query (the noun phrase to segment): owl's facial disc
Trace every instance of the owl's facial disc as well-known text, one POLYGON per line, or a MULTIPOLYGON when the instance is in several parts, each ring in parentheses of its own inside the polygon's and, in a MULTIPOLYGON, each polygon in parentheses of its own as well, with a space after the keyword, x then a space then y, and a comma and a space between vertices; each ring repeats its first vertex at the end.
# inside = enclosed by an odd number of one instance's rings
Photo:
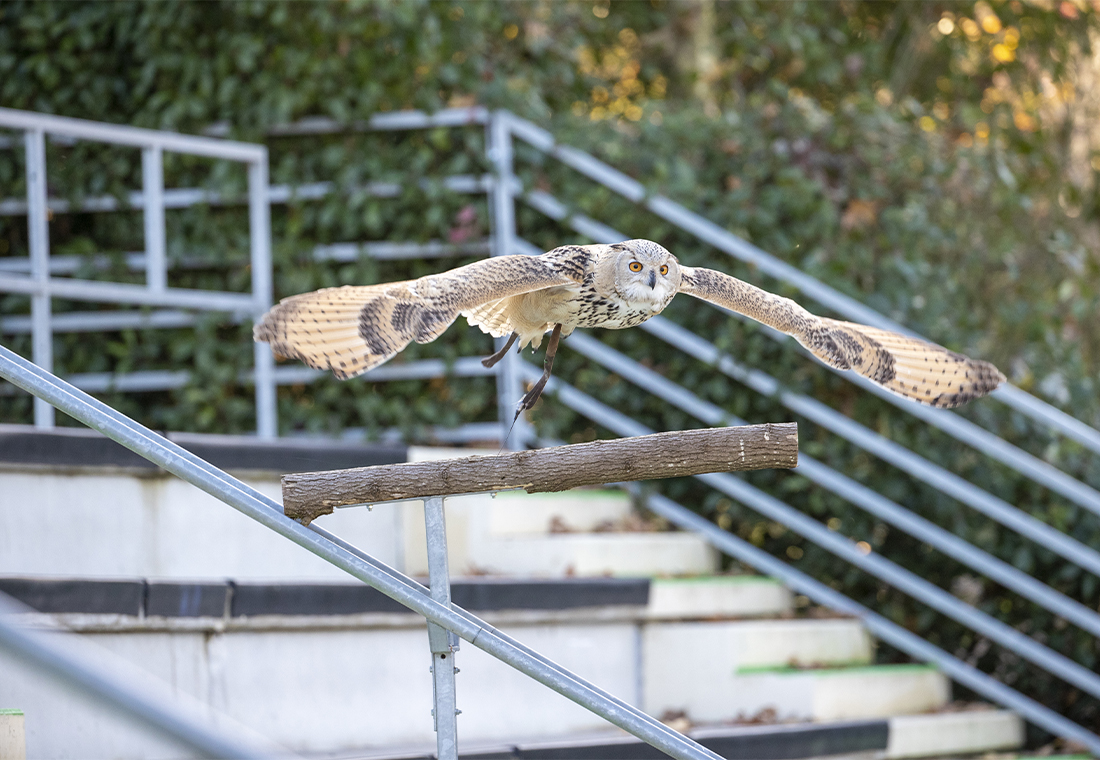
POLYGON ((647 240, 630 240, 615 246, 620 252, 616 268, 616 288, 621 296, 632 302, 643 302, 664 306, 679 289, 680 275, 677 261, 668 251, 658 244, 647 240))

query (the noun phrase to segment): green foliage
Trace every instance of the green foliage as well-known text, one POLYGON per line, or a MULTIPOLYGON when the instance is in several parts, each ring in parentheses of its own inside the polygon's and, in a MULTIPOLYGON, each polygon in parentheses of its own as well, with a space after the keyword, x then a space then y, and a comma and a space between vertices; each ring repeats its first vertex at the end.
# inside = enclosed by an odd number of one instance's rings
MULTIPOLYGON (((442 177, 487 173, 483 134, 476 128, 318 136, 268 136, 268 129, 317 114, 350 123, 384 111, 474 104, 509 108, 768 251, 952 349, 993 360, 1017 383, 1094 425, 1100 425, 1100 332, 1090 328, 1100 308, 1098 154, 1076 154, 1073 85, 1098 29, 1097 14, 1082 4, 593 2, 589 3, 380 2, 370 3, 0 3, 0 105, 194 133, 224 123, 233 137, 268 143, 273 184, 333 183, 333 193, 273 207, 277 297, 326 286, 416 277, 466 260, 315 262, 316 245, 348 241, 483 238, 490 232, 485 198, 447 192, 442 177), (369 183, 398 183, 396 198, 368 193, 369 183)), ((251 392, 235 380, 251 366, 249 327, 209 314, 194 329, 60 335, 54 351, 61 373, 188 369, 195 379, 177 392, 105 395, 104 399, 155 428, 241 433, 254 427, 251 392)), ((756 366, 1092 546, 1100 544, 1097 518, 857 389, 757 329, 689 299, 676 300, 666 315, 756 366)), ((1096 703, 744 508, 689 481, 675 481, 665 490, 730 529, 1094 729, 1100 728, 1096 703)), ((761 472, 746 479, 1093 669, 1099 654, 1094 639, 851 506, 796 473, 761 472)), ((428 427, 496 419, 492 382, 454 378, 444 381, 318 383, 279 389, 279 417, 283 429, 331 434, 362 426, 370 436, 395 426, 411 440, 426 437, 428 427)), ((800 418, 802 450, 1094 608, 1100 603, 1098 580, 800 418)), ((142 248, 141 215, 126 208, 126 194, 141 185, 139 151, 92 144, 49 144, 50 188, 72 200, 107 195, 124 200, 121 212, 57 215, 50 228, 54 254, 106 254, 107 268, 84 265, 77 276, 139 282, 123 255, 142 248)), ((168 212, 172 286, 244 291, 249 287, 247 228, 243 170, 229 163, 170 156, 165 168, 167 187, 205 187, 231 201, 168 212)), ((517 145, 516 170, 526 189, 541 189, 628 235, 660 240, 687 264, 716 267, 791 296, 798 295, 523 145, 517 145)), ((756 394, 638 330, 600 333, 599 338, 733 414, 754 422, 798 419, 773 399, 756 394)), ((701 424, 570 351, 561 352, 555 374, 657 430, 701 424)), ((961 414, 1098 488, 1100 460, 994 402, 984 400, 961 414)), ((532 415, 543 435, 578 441, 610 434, 548 398, 532 415)), ((487 354, 489 339, 458 326, 434 344, 411 347, 394 362, 487 354)), ((553 223, 519 202, 520 235, 545 249, 582 238, 566 224, 553 223)), ((21 150, 0 152, 0 184, 7 198, 24 194, 21 150)), ((0 256, 26 255, 26 232, 21 217, 0 217, 0 256)), ((0 396, 0 421, 30 421, 30 404, 24 397, 0 396)), ((27 312, 26 298, 0 298, 3 314, 27 312)), ((29 355, 29 338, 4 336, 14 349, 29 355)), ((85 310, 90 305, 55 301, 55 311, 85 310)))

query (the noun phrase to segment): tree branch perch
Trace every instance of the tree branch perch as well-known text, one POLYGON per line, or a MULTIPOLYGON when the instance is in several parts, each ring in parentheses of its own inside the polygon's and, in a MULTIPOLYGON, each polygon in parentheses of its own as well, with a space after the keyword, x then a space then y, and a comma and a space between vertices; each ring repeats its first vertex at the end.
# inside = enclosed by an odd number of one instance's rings
POLYGON ((530 493, 562 491, 581 486, 693 475, 711 472, 724 472, 797 467, 798 447, 796 422, 678 431, 517 452, 494 456, 483 456, 284 475, 282 482, 284 513, 305 524, 339 506, 522 488, 530 493))

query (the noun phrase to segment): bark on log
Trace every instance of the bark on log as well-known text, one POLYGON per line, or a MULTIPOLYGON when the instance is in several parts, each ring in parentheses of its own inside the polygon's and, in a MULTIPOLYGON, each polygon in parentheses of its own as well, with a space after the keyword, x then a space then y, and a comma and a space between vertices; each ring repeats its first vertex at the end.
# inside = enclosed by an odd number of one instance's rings
POLYGON ((523 488, 530 493, 561 491, 580 486, 702 474, 702 473, 797 467, 798 447, 796 422, 679 431, 494 455, 284 475, 282 482, 284 513, 305 524, 339 506, 523 488))

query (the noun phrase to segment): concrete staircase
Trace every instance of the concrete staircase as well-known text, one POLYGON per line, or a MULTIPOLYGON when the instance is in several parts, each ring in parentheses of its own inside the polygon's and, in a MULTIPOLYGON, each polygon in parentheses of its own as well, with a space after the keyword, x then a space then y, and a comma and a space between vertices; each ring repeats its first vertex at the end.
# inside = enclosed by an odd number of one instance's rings
MULTIPOLYGON (((693 535, 666 531, 635 514, 623 492, 600 490, 555 495, 487 494, 447 500, 450 566, 458 579, 455 600, 578 674, 709 743, 728 757, 749 757, 746 747, 789 746, 779 758, 863 753, 892 758, 955 755, 1018 748, 1024 739, 1021 720, 1004 710, 952 704, 949 680, 922 664, 874 665, 874 641, 857 621, 793 608, 790 591, 768 577, 719 575, 719 555, 693 535)), ((103 646, 105 655, 133 661, 185 694, 298 751, 340 757, 422 757, 434 747, 426 633, 423 621, 211 498, 173 479, 116 468, 7 466, 0 471, 0 577, 30 579, 0 586, 27 596, 45 622, 61 622, 103 646), (58 577, 97 580, 63 586, 43 582, 58 577)), ((647 750, 558 695, 465 644, 457 655, 460 745, 482 757, 644 757, 647 750)), ((177 749, 0 655, 0 706, 24 710, 29 757, 172 757, 177 749)), ((422 506, 414 502, 343 510, 320 519, 320 524, 410 575, 426 576, 422 506)), ((252 484, 277 497, 277 475, 253 472, 252 484)), ((409 459, 444 457, 452 451, 411 449, 409 459)))

